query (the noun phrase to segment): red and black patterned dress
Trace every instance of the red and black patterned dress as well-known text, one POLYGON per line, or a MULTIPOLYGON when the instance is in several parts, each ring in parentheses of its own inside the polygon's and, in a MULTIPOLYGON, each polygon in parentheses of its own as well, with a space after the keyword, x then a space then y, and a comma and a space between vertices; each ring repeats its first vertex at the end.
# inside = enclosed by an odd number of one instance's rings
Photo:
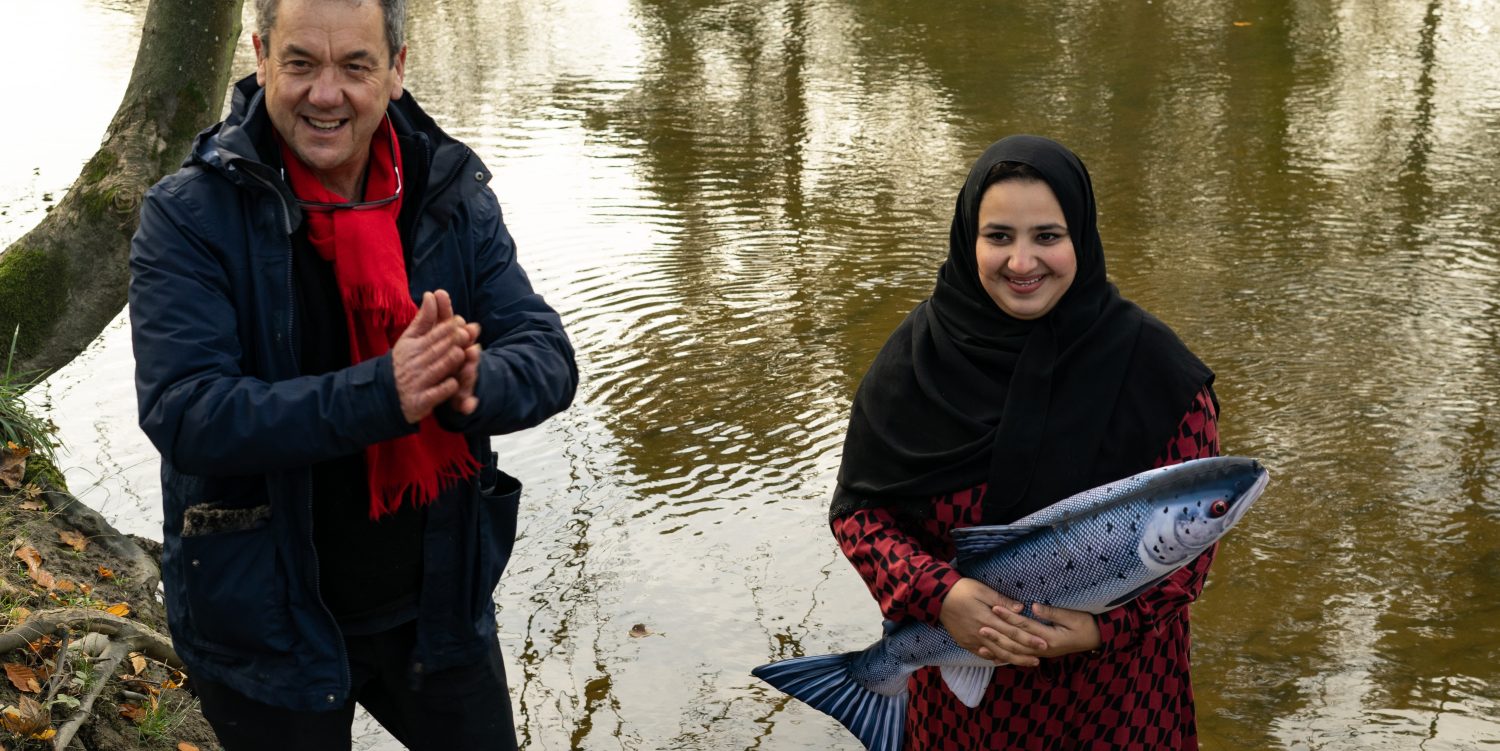
MULTIPOLYGON (((1000 667, 982 702, 972 710, 962 704, 946 686, 936 668, 922 668, 910 678, 905 748, 909 751, 972 751, 979 749, 1073 750, 1128 750, 1197 749, 1197 739, 1189 665, 1188 605, 1202 590, 1214 551, 1210 550, 1129 604, 1096 616, 1102 643, 1095 651, 1042 660, 1037 668, 1000 667)), ((863 577, 887 619, 898 622, 913 619, 938 626, 944 595, 963 577, 948 563, 955 557, 950 531, 981 523, 983 486, 935 497, 932 518, 920 524, 902 523, 883 509, 863 509, 835 519, 832 529, 843 551, 863 577)), ((1218 455, 1217 415, 1207 389, 1199 394, 1155 465, 1161 466, 1218 455)))

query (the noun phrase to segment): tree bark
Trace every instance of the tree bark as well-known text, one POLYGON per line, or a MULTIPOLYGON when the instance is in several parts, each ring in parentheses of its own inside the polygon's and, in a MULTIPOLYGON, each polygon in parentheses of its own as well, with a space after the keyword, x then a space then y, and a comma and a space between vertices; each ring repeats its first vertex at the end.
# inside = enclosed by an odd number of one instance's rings
MULTIPOLYGON (((196 134, 219 118, 240 26, 242 0, 151 0, 129 86, 99 149, 62 200, 39 225, 0 254, 0 336, 8 352, 12 334, 19 328, 13 373, 42 376, 68 362, 95 338, 127 302, 129 244, 138 222, 138 209, 145 190, 179 166, 196 134)), ((6 144, 6 148, 25 148, 25 144, 6 144)))

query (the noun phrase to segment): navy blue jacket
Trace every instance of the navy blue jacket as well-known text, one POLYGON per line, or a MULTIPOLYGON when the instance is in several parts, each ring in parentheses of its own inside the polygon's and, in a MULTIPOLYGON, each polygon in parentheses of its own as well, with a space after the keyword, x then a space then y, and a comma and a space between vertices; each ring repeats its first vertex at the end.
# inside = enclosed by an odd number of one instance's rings
MULTIPOLYGON (((253 75, 237 83, 230 117, 200 134, 183 168, 147 192, 132 247, 129 297, 141 428, 160 452, 164 513, 162 570, 169 624, 176 649, 192 671, 267 704, 304 711, 342 706, 351 688, 342 635, 320 597, 312 530, 311 465, 414 431, 401 413, 389 354, 324 375, 300 376, 298 315, 292 285, 292 234, 303 218, 279 172, 256 152, 272 127, 253 75)), ((451 293, 455 312, 482 327, 476 413, 465 417, 443 407, 438 415, 445 428, 464 433, 484 467, 476 481, 447 489, 431 506, 424 535, 423 580, 412 676, 478 660, 496 637, 492 595, 512 548, 520 483, 496 469, 488 437, 534 426, 569 405, 577 384, 576 362, 558 315, 535 293, 517 260, 485 167, 473 152, 441 131, 408 94, 388 107, 403 153, 407 188, 401 217, 411 297, 441 288, 451 293)))

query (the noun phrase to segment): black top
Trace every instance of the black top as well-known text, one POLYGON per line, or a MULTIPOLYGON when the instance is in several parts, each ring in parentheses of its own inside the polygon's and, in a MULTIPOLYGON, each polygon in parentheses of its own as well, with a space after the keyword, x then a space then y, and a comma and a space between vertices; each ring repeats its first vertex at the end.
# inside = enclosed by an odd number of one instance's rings
MULTIPOLYGON (((323 600, 347 635, 376 633, 416 618, 421 581, 425 511, 407 503, 396 512, 373 522, 369 517, 370 502, 365 454, 360 452, 313 465, 313 539, 319 562, 319 589, 323 600)), ((303 375, 319 375, 349 366, 348 329, 331 262, 321 259, 300 230, 294 237, 293 269, 299 339, 299 364, 303 375)))
POLYGON ((973 166, 958 197, 950 228, 949 250, 932 297, 917 306, 891 335, 863 380, 855 397, 831 517, 876 506, 924 517, 931 496, 989 483, 984 502, 986 524, 1012 521, 1074 493, 1147 469, 1198 391, 1212 383, 1213 375, 1165 325, 1122 297, 1107 279, 1091 181, 1080 159, 1057 142, 1034 136, 1011 136, 990 146, 973 166), (1044 177, 1063 210, 1077 260, 1076 278, 1054 309, 1030 322, 1011 318, 996 305, 979 282, 976 255, 978 211, 989 170, 1000 161, 1028 164, 1044 177))

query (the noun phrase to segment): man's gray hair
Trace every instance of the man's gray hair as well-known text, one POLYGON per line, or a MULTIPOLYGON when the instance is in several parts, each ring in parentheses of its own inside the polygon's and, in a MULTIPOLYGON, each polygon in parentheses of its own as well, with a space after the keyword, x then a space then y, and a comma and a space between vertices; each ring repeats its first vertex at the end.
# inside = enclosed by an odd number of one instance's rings
MULTIPOLYGON (((397 55, 405 45, 406 0, 378 0, 383 15, 385 34, 389 50, 390 66, 395 65, 397 55)), ((257 19, 256 31, 269 55, 270 46, 270 33, 275 24, 277 14, 281 0, 254 0, 257 19)), ((367 0, 341 0, 357 6, 367 0)))

